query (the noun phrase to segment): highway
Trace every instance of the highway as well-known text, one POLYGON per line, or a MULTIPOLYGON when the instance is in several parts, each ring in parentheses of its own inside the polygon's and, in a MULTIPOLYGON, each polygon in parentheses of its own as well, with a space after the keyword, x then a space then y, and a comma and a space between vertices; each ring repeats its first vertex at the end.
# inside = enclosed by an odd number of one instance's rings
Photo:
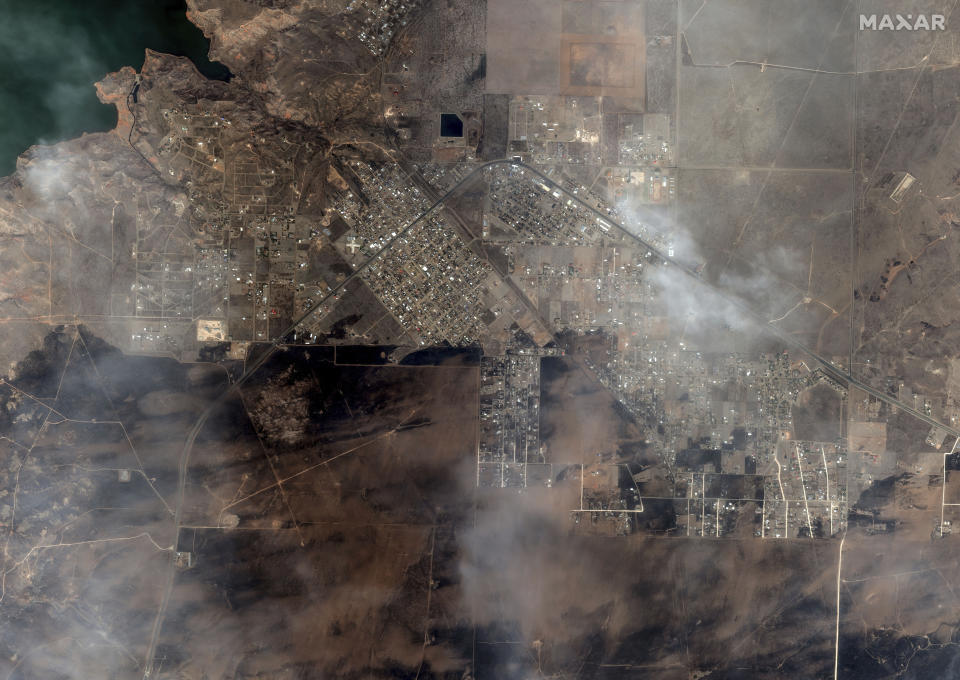
MULTIPOLYGON (((198 435, 212 414, 228 399, 285 344, 284 340, 328 301, 332 299, 365 271, 381 253, 389 249, 425 218, 432 214, 462 187, 472 181, 487 168, 508 165, 523 169, 576 202, 582 207, 605 221, 670 265, 678 269, 697 283, 713 290, 723 299, 786 345, 807 355, 835 380, 857 389, 932 426, 937 426, 954 436, 960 437, 960 430, 947 425, 885 393, 862 382, 813 351, 784 331, 770 323, 740 300, 703 279, 697 272, 633 233, 606 214, 596 209, 537 169, 523 163, 506 159, 498 159, 481 164, 454 185, 386 243, 383 248, 355 269, 353 273, 335 287, 316 305, 299 317, 262 351, 260 355, 246 366, 243 374, 204 409, 187 435, 179 457, 177 495, 174 508, 174 547, 178 544, 187 474, 191 452, 198 435)), ((145 658, 143 679, 151 678, 157 643, 176 576, 175 555, 171 555, 167 578, 145 658)))
MULTIPOLYGON (((386 251, 424 219, 435 211, 462 186, 473 179, 487 167, 507 161, 494 161, 478 167, 439 198, 409 224, 388 241, 380 251, 356 268, 353 273, 336 286, 313 307, 295 320, 274 339, 255 360, 246 365, 243 374, 204 409, 188 434, 179 456, 177 493, 174 509, 174 547, 178 545, 189 459, 197 437, 212 414, 232 396, 237 393, 240 387, 284 345, 283 340, 294 331, 328 301, 332 299, 365 271, 381 253, 386 251)), ((159 609, 153 626, 144 665, 144 680, 151 677, 158 639, 176 576, 176 561, 174 553, 171 558, 159 609)))
MULTIPOLYGON (((709 288, 760 326, 775 336, 785 344, 806 354, 816 363, 833 379, 866 392, 875 398, 918 418, 930 425, 940 427, 954 436, 960 437, 960 430, 943 423, 908 405, 893 396, 880 391, 854 377, 848 372, 836 366, 784 331, 766 320, 739 299, 706 281, 694 270, 673 258, 668 256, 651 244, 634 234, 602 212, 585 203, 574 194, 568 191, 535 168, 523 164, 513 163, 523 167, 551 186, 578 202, 589 211, 600 217, 655 254, 659 257, 699 283, 709 288)), ((486 165, 511 162, 509 161, 496 161, 486 165)))

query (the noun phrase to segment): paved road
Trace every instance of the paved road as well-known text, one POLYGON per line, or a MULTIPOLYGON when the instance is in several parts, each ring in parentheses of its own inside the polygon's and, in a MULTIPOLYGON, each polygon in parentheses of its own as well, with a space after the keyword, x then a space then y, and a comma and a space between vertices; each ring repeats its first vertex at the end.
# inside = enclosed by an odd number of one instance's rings
MULTIPOLYGON (((246 366, 244 373, 217 398, 206 407, 190 431, 182 448, 178 466, 178 481, 174 520, 174 546, 178 544, 189 459, 197 437, 212 414, 231 397, 237 393, 240 387, 282 347, 285 339, 326 302, 342 291, 373 263, 379 254, 387 250, 419 223, 433 213, 463 186, 474 179, 487 168, 503 165, 511 165, 522 168, 565 195, 665 261, 702 285, 712 289, 725 300, 787 345, 806 354, 834 379, 860 390, 931 425, 940 427, 954 436, 960 437, 960 431, 925 414, 893 397, 862 382, 813 351, 782 330, 768 322, 739 299, 705 281, 693 269, 660 251, 657 247, 636 235, 604 213, 591 206, 537 169, 523 163, 502 159, 487 162, 477 167, 436 200, 407 226, 390 239, 378 253, 367 260, 316 305, 298 318, 262 351, 260 355, 246 366)), ((175 556, 171 555, 170 563, 161 602, 154 624, 144 665, 144 680, 151 677, 158 639, 168 605, 176 575, 175 556)))
MULTIPOLYGON (((389 249, 401 238, 424 219, 434 212, 454 193, 462 186, 476 177, 484 168, 506 161, 494 161, 478 167, 435 201, 408 225, 388 241, 378 253, 367 260, 342 282, 333 288, 319 303, 296 319, 269 344, 255 360, 247 364, 242 375, 203 410, 188 434, 181 451, 178 467, 178 481, 174 520, 174 547, 178 544, 181 525, 182 511, 189 459, 197 437, 212 414, 231 397, 236 394, 241 386, 283 346, 283 341, 317 310, 339 293, 364 272, 381 253, 389 249)), ((151 677, 158 639, 169 601, 176 575, 175 556, 172 554, 160 606, 152 630, 144 665, 144 680, 151 677)))
POLYGON ((554 188, 575 200, 591 212, 602 218, 665 261, 677 268, 700 284, 712 289, 721 297, 763 328, 775 336, 785 344, 806 354, 832 378, 862 391, 931 425, 940 427, 954 436, 960 437, 960 430, 948 425, 861 381, 845 370, 837 366, 762 317, 739 299, 706 281, 694 270, 675 259, 668 256, 650 243, 635 235, 605 214, 580 200, 578 196, 568 191, 535 168, 522 164, 514 164, 520 165, 554 188))

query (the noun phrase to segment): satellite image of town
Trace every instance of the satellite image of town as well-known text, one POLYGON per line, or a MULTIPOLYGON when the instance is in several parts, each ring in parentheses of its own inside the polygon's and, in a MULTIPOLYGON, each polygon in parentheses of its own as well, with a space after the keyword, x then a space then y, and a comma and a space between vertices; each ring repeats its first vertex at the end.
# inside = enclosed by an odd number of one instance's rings
POLYGON ((0 0, 0 680, 855 680, 960 678, 960 0, 0 0))

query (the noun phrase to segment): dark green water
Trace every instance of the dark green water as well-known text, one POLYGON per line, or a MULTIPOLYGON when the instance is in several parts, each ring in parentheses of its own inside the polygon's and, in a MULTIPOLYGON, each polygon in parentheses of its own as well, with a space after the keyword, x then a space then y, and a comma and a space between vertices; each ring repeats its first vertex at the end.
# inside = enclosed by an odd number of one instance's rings
POLYGON ((116 108, 100 104, 92 85, 107 73, 128 65, 140 70, 146 48, 189 57, 208 78, 227 79, 230 73, 224 66, 207 58, 208 44, 201 31, 187 20, 184 0, 0 0, 0 177, 9 174, 15 169, 16 157, 32 144, 51 143, 79 136, 82 132, 109 131, 116 123, 116 108))

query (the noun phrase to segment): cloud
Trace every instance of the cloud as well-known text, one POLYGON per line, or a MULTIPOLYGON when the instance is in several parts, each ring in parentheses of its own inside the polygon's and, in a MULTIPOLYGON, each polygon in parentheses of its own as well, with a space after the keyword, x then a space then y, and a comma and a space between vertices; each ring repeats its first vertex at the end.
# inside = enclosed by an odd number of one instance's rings
POLYGON ((64 156, 51 149, 38 149, 32 155, 29 162, 21 164, 21 178, 25 187, 34 199, 41 203, 61 199, 68 193, 73 183, 72 169, 69 160, 64 156))
POLYGON ((785 313, 807 294, 795 284, 805 278, 804 263, 779 243, 765 250, 750 250, 748 260, 704 250, 692 229, 668 216, 636 202, 627 202, 619 207, 622 223, 629 230, 690 271, 668 263, 659 263, 647 268, 649 279, 659 292, 659 301, 668 316, 683 324, 687 331, 707 336, 718 330, 731 330, 739 332, 754 332, 785 313))
MULTIPOLYGON (((93 83, 110 70, 99 56, 104 50, 86 24, 73 21, 71 11, 51 11, 35 4, 5 3, 4 21, 0 27, 0 43, 10 48, 4 53, 3 62, 10 78, 0 91, 12 103, 0 117, 5 126, 4 153, 12 155, 24 151, 28 144, 48 144, 75 136, 99 119, 102 126, 108 125, 112 111, 97 102, 93 83)), ((1 159, 8 169, 14 161, 13 156, 1 159)))

